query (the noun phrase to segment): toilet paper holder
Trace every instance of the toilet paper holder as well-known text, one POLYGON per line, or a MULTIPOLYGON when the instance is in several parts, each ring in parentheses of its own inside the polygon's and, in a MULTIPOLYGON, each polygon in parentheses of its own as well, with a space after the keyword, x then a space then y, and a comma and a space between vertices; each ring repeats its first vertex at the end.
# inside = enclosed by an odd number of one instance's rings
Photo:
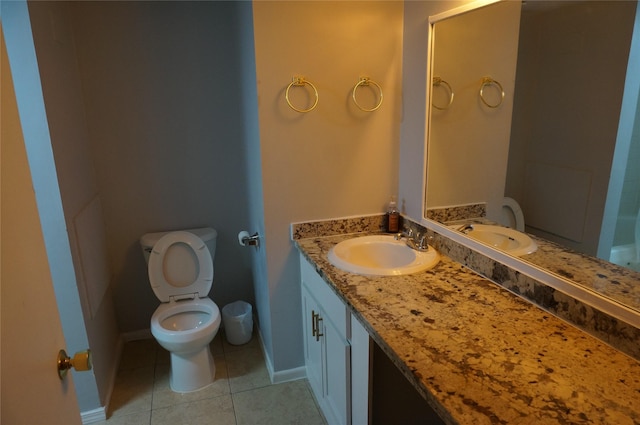
POLYGON ((240 245, 245 246, 252 246, 259 247, 260 243, 260 237, 258 233, 257 232, 252 235, 251 235, 246 231, 241 231, 238 235, 238 240, 240 245))

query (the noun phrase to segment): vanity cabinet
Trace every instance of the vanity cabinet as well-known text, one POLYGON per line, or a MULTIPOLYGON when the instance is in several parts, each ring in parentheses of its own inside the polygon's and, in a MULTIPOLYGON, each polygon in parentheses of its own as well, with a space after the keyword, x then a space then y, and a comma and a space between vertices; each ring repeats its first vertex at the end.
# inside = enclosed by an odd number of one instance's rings
POLYGON ((366 424, 368 415, 369 338, 367 332, 357 320, 353 318, 348 308, 320 276, 306 259, 301 256, 302 305, 304 330, 304 351, 307 377, 319 405, 329 424, 366 424))

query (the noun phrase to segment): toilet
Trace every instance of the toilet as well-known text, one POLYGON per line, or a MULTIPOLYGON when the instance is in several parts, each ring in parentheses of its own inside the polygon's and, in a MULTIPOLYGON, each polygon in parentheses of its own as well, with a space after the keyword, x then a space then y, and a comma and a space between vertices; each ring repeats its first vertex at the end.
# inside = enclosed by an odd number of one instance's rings
POLYGON ((215 254, 217 232, 209 227, 182 231, 151 233, 143 235, 140 240, 148 267, 148 274, 151 287, 161 303, 151 317, 151 333, 161 346, 170 352, 171 363, 170 386, 173 391, 183 393, 200 390, 213 382, 215 377, 215 366, 209 345, 218 331, 221 321, 220 309, 208 296, 214 277, 213 258, 215 254))
POLYGON ((525 231, 525 227, 524 216, 521 207, 515 199, 508 197, 503 197, 502 210, 503 224, 518 231, 523 232, 525 231))

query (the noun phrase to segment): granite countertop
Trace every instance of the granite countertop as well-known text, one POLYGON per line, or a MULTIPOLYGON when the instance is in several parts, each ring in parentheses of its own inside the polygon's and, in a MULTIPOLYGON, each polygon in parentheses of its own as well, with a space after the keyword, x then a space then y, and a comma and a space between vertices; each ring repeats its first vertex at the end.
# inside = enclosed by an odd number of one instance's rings
POLYGON ((436 267, 429 271, 407 276, 367 277, 344 272, 330 265, 326 256, 332 246, 354 234, 295 240, 296 245, 329 285, 353 311, 377 343, 447 424, 556 424, 577 423, 600 424, 640 424, 640 363, 528 302, 444 256, 436 267))
MULTIPOLYGON (((533 253, 520 256, 521 259, 568 279, 603 296, 636 310, 640 309, 640 272, 589 255, 583 254, 533 234, 527 233, 537 244, 538 249, 533 253)), ((457 220, 445 224, 449 225, 459 225, 465 223, 474 222, 484 224, 497 224, 492 221, 484 218, 457 220)))
POLYGON ((640 309, 640 272, 614 264, 598 258, 579 253, 554 243, 530 234, 539 246, 537 251, 522 257, 522 259, 549 270, 561 276, 571 280, 600 294, 636 310, 640 309))

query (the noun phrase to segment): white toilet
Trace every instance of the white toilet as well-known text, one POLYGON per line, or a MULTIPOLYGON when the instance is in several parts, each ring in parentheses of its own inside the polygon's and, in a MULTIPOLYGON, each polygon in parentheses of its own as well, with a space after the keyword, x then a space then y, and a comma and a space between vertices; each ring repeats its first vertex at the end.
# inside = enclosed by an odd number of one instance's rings
POLYGON ((149 279, 154 293, 162 303, 155 311, 151 318, 151 332, 160 345, 170 352, 171 360, 170 386, 173 391, 182 393, 196 391, 205 387, 212 383, 215 377, 215 366, 209 345, 218 331, 221 321, 220 309, 208 296, 214 277, 213 258, 215 254, 217 232, 209 227, 184 231, 154 233, 144 234, 140 240, 148 267, 149 279))
POLYGON ((525 225, 524 216, 521 207, 515 199, 508 197, 504 197, 502 207, 502 218, 501 223, 506 226, 512 228, 521 232, 525 232, 525 225))

